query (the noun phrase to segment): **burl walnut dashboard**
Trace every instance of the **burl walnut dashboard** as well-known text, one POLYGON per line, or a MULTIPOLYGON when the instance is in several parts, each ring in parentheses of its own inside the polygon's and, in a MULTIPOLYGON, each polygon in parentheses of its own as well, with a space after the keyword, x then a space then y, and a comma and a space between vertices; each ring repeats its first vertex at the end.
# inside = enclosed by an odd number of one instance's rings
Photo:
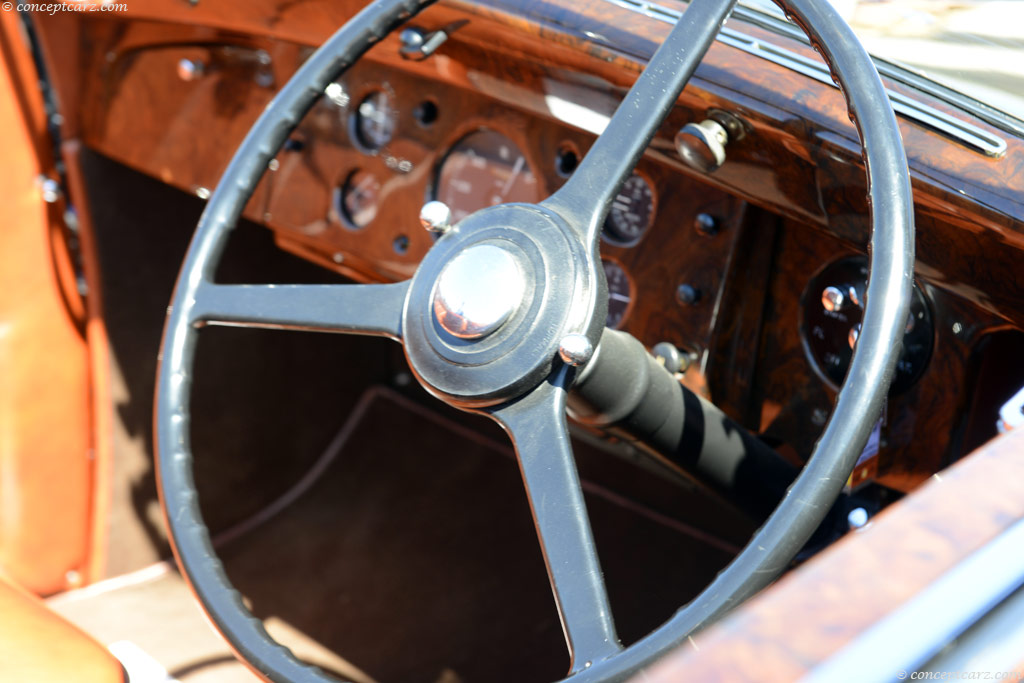
MULTIPOLYGON (((627 330, 649 346, 670 343, 691 364, 681 377, 796 463, 807 457, 828 416, 859 331, 869 229, 860 154, 839 92, 717 43, 616 199, 606 222, 601 250, 610 291, 608 325, 627 330), (720 171, 704 175, 683 165, 672 144, 675 132, 714 109, 730 111, 747 127, 720 171)), ((667 27, 614 4, 582 2, 565 26, 535 26, 498 2, 481 9, 454 2, 430 8, 412 23, 425 34, 444 29, 449 38, 426 59, 405 59, 399 36, 390 36, 328 89, 273 161, 246 210, 247 217, 270 228, 279 246, 360 281, 408 279, 435 238, 418 225, 419 207, 433 198, 449 204, 456 219, 492 203, 542 200, 569 178, 667 27), (621 34, 587 35, 596 16, 621 28, 621 34)), ((996 187, 1014 172, 902 122, 917 194, 918 273, 897 380, 864 462, 854 473, 853 485, 874 481, 906 491, 991 435, 992 404, 1024 380, 1019 353, 1024 306, 1019 270, 1011 265, 1024 244, 1024 230, 1007 216, 1020 213, 1020 197, 996 187), (951 168, 984 180, 975 199, 958 190, 951 168)), ((49 58, 80 64, 81 82, 62 86, 82 138, 94 150, 205 198, 247 129, 328 28, 240 21, 234 29, 203 24, 199 7, 188 22, 80 17, 39 21, 78 21, 77 39, 49 58)))

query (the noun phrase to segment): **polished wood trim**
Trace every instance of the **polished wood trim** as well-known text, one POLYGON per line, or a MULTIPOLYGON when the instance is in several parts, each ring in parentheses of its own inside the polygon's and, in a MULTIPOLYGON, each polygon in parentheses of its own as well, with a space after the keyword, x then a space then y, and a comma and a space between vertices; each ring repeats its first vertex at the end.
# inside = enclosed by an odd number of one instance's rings
POLYGON ((916 492, 883 512, 867 527, 848 536, 810 562, 797 569, 718 624, 699 635, 651 669, 642 680, 654 682, 688 680, 795 681, 897 608, 1024 516, 1024 429, 996 438, 953 467, 938 474, 916 492))
MULTIPOLYGON (((672 145, 673 131, 715 106, 737 112, 750 126, 752 132, 729 148, 729 161, 719 171, 702 179, 776 213, 821 227, 864 248, 867 232, 864 172, 856 137, 840 91, 731 47, 715 43, 648 154, 684 174, 696 175, 679 162, 672 145)), ((177 29, 142 21, 120 26, 110 18, 79 18, 94 51, 79 58, 80 80, 86 82, 105 72, 105 83, 82 94, 87 144, 182 186, 209 187, 218 178, 224 153, 205 148, 195 131, 211 129, 189 123, 190 134, 169 149, 189 156, 206 155, 218 160, 205 171, 184 179, 146 162, 151 140, 165 137, 166 126, 124 129, 112 122, 147 111, 147 96, 182 90, 170 65, 153 69, 154 82, 144 90, 116 88, 123 66, 116 66, 148 44, 247 44, 270 37, 315 46, 351 7, 344 3, 280 3, 264 0, 244 9, 221 3, 200 3, 195 7, 159 0, 124 16, 183 22, 177 29)), ((371 51, 369 58, 420 76, 461 86, 471 83, 467 70, 507 80, 519 76, 526 91, 542 91, 547 65, 560 64, 567 70, 590 72, 611 93, 621 95, 669 27, 600 0, 587 0, 562 9, 534 1, 512 6, 499 1, 479 7, 460 1, 429 8, 415 21, 429 29, 469 16, 472 21, 458 30, 436 57, 416 64, 399 59, 397 37, 389 37, 371 51), (605 38, 596 44, 587 33, 605 38)), ((1024 214, 1024 188, 1019 170, 1024 158, 1024 142, 1007 134, 1009 148, 1003 159, 986 158, 906 120, 901 123, 914 181, 919 225, 918 270, 937 284, 1009 321, 1021 319, 1024 283, 1002 272, 990 278, 971 264, 1007 248, 1024 250, 1024 224, 1014 217, 1024 214)), ((280 83, 296 65, 283 54, 274 57, 280 83)), ((216 129, 225 150, 241 132, 216 129)), ((247 111, 236 118, 245 123, 255 116, 247 111)), ((792 42, 792 50, 809 50, 792 42)))
MULTIPOLYGON (((764 435, 796 462, 808 455, 836 396, 810 366, 799 337, 799 294, 811 274, 839 255, 865 253, 869 227, 861 152, 840 91, 731 47, 715 43, 640 164, 659 189, 659 221, 640 245, 627 249, 604 244, 601 251, 622 262, 640 287, 625 327, 649 345, 665 340, 707 356, 710 384, 729 414, 764 435), (749 125, 748 135, 729 146, 729 160, 716 174, 701 175, 683 166, 672 148, 673 132, 715 107, 733 111, 749 125), (711 206, 727 226, 712 240, 692 239, 692 216, 711 206), (686 309, 675 300, 674 287, 690 277, 704 286, 704 304, 686 309), (736 237, 744 215, 761 216, 736 237)), ((523 2, 457 0, 430 7, 414 21, 428 30, 468 19, 430 60, 412 62, 400 59, 395 35, 383 40, 342 80, 351 103, 340 107, 323 100, 299 126, 292 149, 281 150, 245 213, 271 227, 281 247, 361 281, 387 281, 409 277, 432 242, 415 224, 419 206, 428 197, 444 153, 466 132, 485 125, 506 134, 523 150, 547 195, 565 181, 553 170, 552 151, 567 142, 584 154, 595 137, 548 111, 553 84, 587 95, 594 108, 614 107, 670 27, 601 0, 587 0, 560 8, 539 0, 523 2), (396 140, 380 153, 368 153, 350 140, 351 113, 364 94, 379 86, 393 89, 401 103, 396 140), (369 227, 353 231, 332 206, 334 194, 355 169, 373 172, 381 182, 380 213, 369 227), (443 104, 438 122, 424 128, 413 121, 413 106, 424 96, 443 104)), ((231 153, 273 92, 356 3, 280 2, 182 4, 156 0, 120 15, 37 18, 42 29, 79 50, 54 50, 64 100, 86 145, 192 193, 214 186, 231 153), (185 56, 210 65, 207 76, 187 83, 176 76, 176 63, 185 56), (264 73, 244 56, 258 53, 269 57, 264 73)), ((935 320, 935 349, 929 370, 909 392, 891 399, 885 449, 870 470, 880 483, 907 492, 956 458, 958 420, 970 405, 971 355, 985 334, 1024 322, 1024 282, 1016 266, 1024 251, 1023 141, 1007 134, 1008 150, 1002 159, 987 158, 907 121, 901 122, 916 191, 917 281, 927 294, 935 320)), ((733 27, 812 57, 811 48, 742 24, 733 27)), ((967 118, 939 101, 933 105, 967 118)))

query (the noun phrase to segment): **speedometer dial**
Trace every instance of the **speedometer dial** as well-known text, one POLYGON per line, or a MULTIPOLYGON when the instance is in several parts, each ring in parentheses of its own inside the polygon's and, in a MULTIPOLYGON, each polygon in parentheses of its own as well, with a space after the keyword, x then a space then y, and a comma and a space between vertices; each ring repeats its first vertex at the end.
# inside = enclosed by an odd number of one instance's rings
POLYGON ((452 212, 452 219, 456 222, 476 211, 486 207, 509 202, 535 203, 540 199, 538 182, 521 151, 508 137, 494 131, 480 130, 469 135, 458 142, 447 155, 439 171, 435 194, 436 199, 448 205, 452 212))
POLYGON ((620 191, 613 200, 609 213, 604 223, 603 236, 610 243, 622 246, 631 246, 639 241, 653 222, 655 211, 655 195, 650 183, 641 175, 634 173, 625 182, 620 191))

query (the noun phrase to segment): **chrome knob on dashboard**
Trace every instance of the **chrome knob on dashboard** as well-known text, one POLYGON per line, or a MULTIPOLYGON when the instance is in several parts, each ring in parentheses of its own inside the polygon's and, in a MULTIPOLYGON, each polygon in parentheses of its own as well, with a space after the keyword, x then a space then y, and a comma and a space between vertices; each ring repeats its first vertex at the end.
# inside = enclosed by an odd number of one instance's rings
POLYGON ((821 300, 823 308, 827 311, 832 312, 838 312, 847 304, 847 297, 843 290, 834 286, 828 286, 822 291, 821 300))
POLYGON ((726 147, 729 143, 743 139, 752 128, 746 122, 736 115, 724 110, 714 108, 707 111, 707 118, 699 123, 689 123, 676 133, 674 142, 678 153, 684 162, 692 168, 703 173, 710 173, 718 169, 726 160, 726 147))
POLYGON ((712 119, 708 119, 699 123, 686 124, 675 136, 675 145, 678 153, 685 163, 693 168, 704 173, 709 173, 717 169, 724 163, 726 158, 725 147, 729 141, 728 132, 720 123, 712 119))
POLYGON ((485 243, 471 246, 454 257, 443 269, 436 283, 432 299, 433 312, 437 323, 450 334, 461 339, 478 339, 497 331, 519 307, 526 289, 526 283, 515 257, 507 250, 494 244, 485 243))
POLYGON ((848 336, 848 344, 851 350, 854 349, 855 345, 859 338, 861 331, 862 323, 858 323, 849 329, 848 336))
POLYGON ((450 230, 451 226, 452 211, 445 203, 436 200, 425 203, 420 211, 419 218, 422 226, 430 232, 440 235, 450 230))

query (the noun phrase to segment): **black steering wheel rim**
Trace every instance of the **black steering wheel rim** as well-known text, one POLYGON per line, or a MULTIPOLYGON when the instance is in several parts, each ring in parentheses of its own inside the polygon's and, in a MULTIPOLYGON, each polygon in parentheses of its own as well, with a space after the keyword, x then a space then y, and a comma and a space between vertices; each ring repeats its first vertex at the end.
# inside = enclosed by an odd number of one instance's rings
MULTIPOLYGON (((620 680, 639 670, 774 579, 813 532, 845 482, 879 412, 893 372, 909 304, 914 257, 911 189, 899 130, 876 71, 856 38, 830 5, 812 0, 779 0, 779 4, 802 27, 827 60, 846 94, 851 114, 863 142, 872 218, 871 267, 862 332, 834 412, 806 467, 779 506, 743 552, 696 599, 642 640, 601 660, 578 662, 571 675, 572 680, 620 680)), ((327 86, 388 32, 429 4, 431 0, 377 0, 344 26, 304 63, 252 128, 211 197, 186 256, 169 311, 162 346, 155 415, 160 496, 175 556, 190 586, 211 619, 243 661, 270 681, 335 681, 317 668, 299 662, 288 650, 271 639, 231 585, 213 549, 200 513, 192 472, 192 456, 189 441, 189 399, 193 358, 204 307, 214 310, 220 286, 213 285, 214 272, 229 235, 270 159, 327 86)), ((698 61, 733 3, 715 0, 694 0, 679 22, 705 26, 706 41, 691 50, 689 72, 698 61)), ((507 404, 525 405, 545 391, 564 422, 564 393, 572 379, 572 369, 552 358, 548 380, 507 404)), ((555 219, 578 212, 583 218, 579 231, 592 239, 607 206, 590 213, 577 205, 579 197, 570 192, 541 204, 555 219)), ((357 304, 365 291, 367 306, 407 307, 409 283, 351 287, 357 304)), ((323 329, 399 337, 401 330, 391 318, 368 315, 356 325, 342 317, 323 329)), ((604 290, 594 284, 585 303, 588 317, 577 332, 595 341, 594 308, 600 308, 604 290)), ((620 184, 656 130, 655 124, 635 154, 605 160, 620 184)), ((269 326, 304 328, 308 311, 277 315, 269 326)), ((664 115, 679 94, 659 93, 664 115)), ((515 417, 493 414, 510 430, 515 417)))

